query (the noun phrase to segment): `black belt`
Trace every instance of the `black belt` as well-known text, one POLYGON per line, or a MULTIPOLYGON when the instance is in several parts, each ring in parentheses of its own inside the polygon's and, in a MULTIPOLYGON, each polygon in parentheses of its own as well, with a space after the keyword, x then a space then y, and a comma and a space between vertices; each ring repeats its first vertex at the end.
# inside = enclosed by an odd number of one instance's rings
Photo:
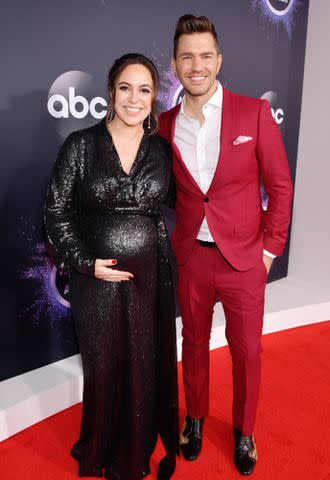
POLYGON ((210 242, 202 240, 197 240, 200 246, 205 247, 213 248, 217 248, 217 246, 215 242, 210 242))

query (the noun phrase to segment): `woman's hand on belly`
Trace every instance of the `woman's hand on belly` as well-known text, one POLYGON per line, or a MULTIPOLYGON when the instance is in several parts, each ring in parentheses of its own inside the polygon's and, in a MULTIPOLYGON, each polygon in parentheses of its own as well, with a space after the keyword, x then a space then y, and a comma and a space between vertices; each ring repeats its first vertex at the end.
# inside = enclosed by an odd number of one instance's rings
POLYGON ((119 282, 124 281, 128 281, 134 277, 132 273, 124 271, 114 269, 113 266, 117 264, 117 260, 113 259, 96 259, 95 266, 94 276, 98 279, 106 281, 119 282))

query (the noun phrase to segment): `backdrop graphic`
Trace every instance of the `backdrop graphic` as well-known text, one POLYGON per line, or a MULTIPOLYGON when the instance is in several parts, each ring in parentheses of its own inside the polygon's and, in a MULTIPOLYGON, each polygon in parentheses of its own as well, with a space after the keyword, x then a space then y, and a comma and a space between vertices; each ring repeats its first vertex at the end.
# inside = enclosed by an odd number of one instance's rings
MULTIPOLYGON (((161 77, 161 89, 158 100, 159 111, 166 110, 179 101, 182 95, 181 87, 171 69, 172 37, 177 18, 186 12, 210 16, 218 29, 224 63, 219 78, 223 85, 238 93, 266 98, 270 101, 274 117, 283 135, 293 178, 295 174, 308 10, 308 1, 296 0, 209 0, 203 9, 198 0, 169 1, 157 4, 150 0, 121 2, 110 0, 80 0, 49 2, 12 2, 2 1, 0 44, 2 70, 0 102, 1 140, 0 217, 2 234, 0 238, 1 254, 0 296, 1 306, 0 347, 0 381, 74 354, 78 351, 67 298, 66 278, 57 274, 44 241, 42 221, 43 202, 50 172, 60 144, 70 131, 91 125, 104 117, 107 103, 106 80, 108 69, 115 58, 128 51, 139 51, 151 57, 159 69, 161 77)), ((287 274, 289 241, 285 252, 275 263, 269 280, 281 278, 287 274)), ((174 215, 166 210, 169 226, 173 225, 174 215)), ((264 207, 268 203, 264 195, 264 207)))

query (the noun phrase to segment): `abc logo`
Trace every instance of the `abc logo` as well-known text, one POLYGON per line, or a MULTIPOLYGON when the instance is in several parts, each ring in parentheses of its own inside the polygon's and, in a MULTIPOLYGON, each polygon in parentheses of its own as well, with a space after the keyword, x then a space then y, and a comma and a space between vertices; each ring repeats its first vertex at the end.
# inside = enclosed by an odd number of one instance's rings
POLYGON ((275 92, 271 91, 269 91, 262 95, 261 99, 266 99, 270 104, 273 117, 277 125, 281 125, 283 123, 284 119, 284 112, 282 108, 278 105, 278 96, 275 92))
POLYGON ((74 117, 79 119, 87 117, 89 111, 94 118, 99 119, 104 118, 104 111, 102 110, 98 112, 96 109, 96 104, 107 106, 105 100, 101 97, 97 97, 93 98, 89 105, 86 98, 80 95, 76 95, 75 87, 69 87, 69 96, 68 101, 64 96, 59 94, 55 94, 50 97, 47 104, 48 110, 51 115, 56 118, 69 118, 69 112, 74 117), (57 102, 60 106, 59 110, 54 109, 57 102))
POLYGON ((293 2, 293 0, 266 0, 266 2, 270 10, 275 14, 279 16, 281 16, 287 14, 291 7, 293 2))
POLYGON ((95 95, 93 80, 90 74, 80 71, 71 71, 65 73, 58 77, 52 85, 49 92, 47 106, 48 111, 55 123, 55 128, 64 139, 71 131, 88 127, 94 124, 96 120, 99 120, 105 117, 107 109, 107 101, 102 97, 95 95))

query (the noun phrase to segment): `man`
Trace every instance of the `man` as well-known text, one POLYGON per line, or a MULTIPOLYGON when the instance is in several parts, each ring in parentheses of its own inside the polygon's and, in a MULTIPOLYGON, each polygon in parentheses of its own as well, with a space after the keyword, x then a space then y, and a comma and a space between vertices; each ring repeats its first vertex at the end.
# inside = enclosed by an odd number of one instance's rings
POLYGON ((173 67, 184 88, 185 95, 181 104, 160 116, 160 134, 171 143, 173 154, 173 170, 176 182, 176 223, 172 237, 173 246, 176 253, 179 267, 178 297, 183 323, 182 360, 187 412, 181 437, 181 449, 186 460, 195 460, 201 450, 203 422, 208 413, 209 399, 209 343, 213 310, 216 298, 222 302, 226 320, 226 334, 233 362, 233 430, 235 442, 234 461, 239 472, 243 475, 251 474, 257 459, 256 448, 253 434, 255 422, 260 374, 260 360, 265 288, 268 273, 274 257, 281 254, 285 244, 290 217, 292 194, 292 185, 289 168, 280 133, 272 117, 269 105, 266 101, 237 95, 222 87, 216 78, 221 66, 222 59, 214 26, 207 18, 185 15, 178 20, 174 41, 173 67), (260 190, 261 177, 269 199, 267 212, 263 213, 260 190))

